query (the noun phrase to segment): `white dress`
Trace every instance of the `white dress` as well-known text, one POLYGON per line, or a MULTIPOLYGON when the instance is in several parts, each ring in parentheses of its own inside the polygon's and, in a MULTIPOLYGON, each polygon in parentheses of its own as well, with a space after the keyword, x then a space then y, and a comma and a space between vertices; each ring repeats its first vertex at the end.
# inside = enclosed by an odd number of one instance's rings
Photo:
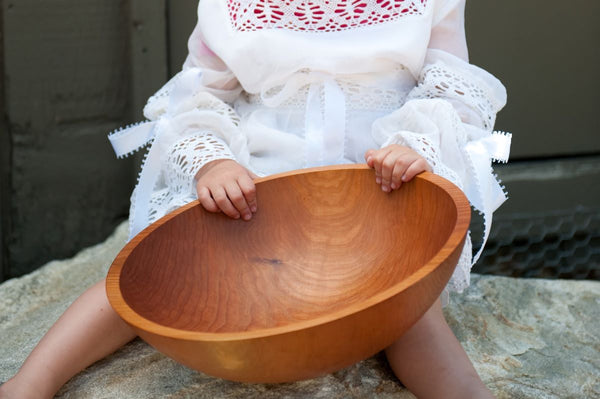
MULTIPOLYGON (((506 91, 499 81, 487 72, 468 63, 464 27, 464 0, 201 0, 198 9, 198 23, 189 41, 189 54, 182 70, 148 100, 144 113, 148 121, 114 133, 109 137, 118 155, 124 156, 149 143, 150 147, 132 197, 130 217, 130 239, 153 221, 196 198, 194 175, 207 161, 230 157, 260 176, 313 166, 348 163, 363 163, 366 150, 395 143, 408 146, 425 158, 436 173, 450 180, 463 190, 474 207, 484 215, 486 241, 493 211, 507 198, 492 171, 491 160, 507 161, 511 135, 492 132, 496 113, 505 105, 506 91)), ((470 236, 448 287, 449 291, 462 291, 469 283, 470 268, 480 254, 472 257, 470 236)))

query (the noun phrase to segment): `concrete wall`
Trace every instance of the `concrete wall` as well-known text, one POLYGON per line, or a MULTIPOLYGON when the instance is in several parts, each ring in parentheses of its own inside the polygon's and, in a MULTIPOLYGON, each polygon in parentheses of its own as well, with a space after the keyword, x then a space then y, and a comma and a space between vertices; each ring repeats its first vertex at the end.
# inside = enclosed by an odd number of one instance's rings
MULTIPOLYGON (((5 244, 5 238, 9 228, 10 215, 9 210, 10 174, 10 138, 8 132, 5 110, 4 87, 4 51, 3 40, 0 40, 0 70, 0 80, 1 84, 0 89, 0 126, 0 281, 3 281, 4 274, 8 267, 7 248, 5 244)), ((3 24, 3 7, 0 7, 0 39, 3 39, 3 24)))
POLYGON ((52 259, 71 256, 77 249, 103 240, 128 213, 128 199, 134 180, 133 160, 116 160, 106 138, 108 132, 141 116, 141 107, 145 100, 167 77, 166 54, 165 2, 161 1, 58 0, 49 3, 36 0, 4 1, 2 5, 2 84, 4 122, 2 126, 2 222, 3 256, 2 273, 4 278, 21 275, 52 259))
POLYGON ((475 267, 476 271, 535 277, 600 278, 600 119, 597 115, 600 104, 600 47, 598 41, 600 30, 597 18, 600 13, 600 3, 578 0, 568 2, 552 1, 500 2, 467 0, 467 32, 472 63, 482 66, 497 76, 507 86, 508 104, 498 117, 495 129, 513 132, 511 163, 496 168, 511 197, 496 213, 491 238, 482 259, 475 267))
POLYGON ((562 156, 573 156, 600 153, 600 120, 597 116, 600 97, 598 71, 600 67, 600 25, 596 22, 600 11, 600 3, 583 0, 573 0, 567 4, 557 0, 543 1, 481 1, 469 0, 467 10, 467 30, 472 62, 491 71, 507 85, 509 103, 500 114, 497 123, 497 128, 514 132, 513 159, 527 159, 562 156))
MULTIPOLYGON (((79 248, 100 241, 127 215, 130 193, 136 172, 135 161, 115 159, 106 137, 108 131, 141 118, 141 108, 147 97, 180 68, 185 57, 187 37, 195 24, 196 0, 86 0, 59 0, 49 3, 36 0, 1 0, 0 30, 2 37, 0 44, 2 87, 0 91, 0 195, 2 255, 0 269, 4 278, 24 274, 51 259, 70 256, 79 248)), ((490 71, 503 81, 509 93, 509 103, 498 119, 496 129, 513 132, 512 163, 498 169, 511 195, 511 200, 498 211, 497 220, 508 220, 518 215, 533 217, 558 211, 566 213, 580 209, 600 213, 600 120, 595 114, 600 107, 600 81, 596 71, 600 69, 600 26, 593 20, 600 12, 600 3, 574 0, 566 7, 560 1, 498 2, 469 0, 467 8, 467 32, 472 62, 490 71)))

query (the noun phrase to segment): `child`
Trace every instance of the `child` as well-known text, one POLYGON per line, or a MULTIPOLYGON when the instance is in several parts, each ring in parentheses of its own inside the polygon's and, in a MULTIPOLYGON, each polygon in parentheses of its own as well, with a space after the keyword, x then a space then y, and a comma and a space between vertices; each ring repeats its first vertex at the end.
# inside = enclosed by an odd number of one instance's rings
MULTIPOLYGON (((225 0, 201 0, 198 11, 199 21, 189 41, 190 53, 181 72, 150 99, 143 112, 150 121, 109 136, 119 157, 153 141, 131 200, 130 238, 164 214, 197 198, 206 210, 249 221, 260 206, 254 193, 254 177, 311 166, 365 162, 375 170, 376 182, 385 193, 398 189, 421 171, 432 171, 456 183, 485 218, 485 243, 493 211, 507 198, 491 172, 491 159, 507 160, 510 136, 492 133, 495 115, 505 104, 505 89, 492 75, 468 63, 463 19, 465 0, 225 0)), ((108 305, 103 281, 80 296, 39 343, 15 377, 0 388, 0 397, 51 397, 69 378, 134 338, 134 334, 108 305)), ((480 398, 493 397, 476 373, 467 356, 445 322, 439 301, 404 335, 385 350, 389 361, 398 378, 419 398, 480 398)), ((471 244, 469 238, 446 291, 461 291, 469 285, 471 244)))

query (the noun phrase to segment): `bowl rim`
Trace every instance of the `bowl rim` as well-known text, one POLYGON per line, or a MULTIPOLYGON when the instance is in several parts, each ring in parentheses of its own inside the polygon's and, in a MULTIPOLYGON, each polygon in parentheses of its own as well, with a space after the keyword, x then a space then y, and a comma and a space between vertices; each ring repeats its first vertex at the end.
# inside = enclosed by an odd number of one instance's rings
MULTIPOLYGON (((329 323, 363 311, 387 300, 414 285, 429 275, 434 269, 443 264, 465 237, 470 223, 470 204, 464 193, 456 185, 441 177, 429 172, 422 172, 414 179, 423 179, 443 189, 450 197, 456 208, 457 216, 456 221, 448 238, 437 253, 423 266, 398 283, 362 301, 312 319, 300 321, 276 327, 260 328, 254 330, 229 332, 204 332, 178 329, 155 322, 140 315, 124 300, 120 288, 120 275, 126 260, 131 253, 149 234, 168 221, 198 204, 197 200, 185 205, 162 217, 148 226, 129 241, 120 251, 110 266, 106 279, 106 291, 110 305, 125 322, 138 329, 167 338, 181 339, 193 341, 219 342, 236 341, 264 338, 294 332, 329 323)), ((256 184, 285 177, 316 172, 338 170, 365 170, 372 169, 365 164, 346 164, 300 169, 271 175, 255 179, 256 184)))

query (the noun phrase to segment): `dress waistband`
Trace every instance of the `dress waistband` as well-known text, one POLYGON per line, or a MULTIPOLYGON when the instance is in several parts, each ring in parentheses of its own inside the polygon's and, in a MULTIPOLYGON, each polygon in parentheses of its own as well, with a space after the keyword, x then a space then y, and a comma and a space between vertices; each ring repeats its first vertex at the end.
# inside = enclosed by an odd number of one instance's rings
MULTIPOLYGON (((266 88, 260 93, 246 93, 246 99, 249 104, 259 106, 293 108, 301 109, 306 107, 309 94, 311 87, 318 87, 323 88, 325 82, 333 83, 338 86, 345 99, 346 109, 351 110, 361 110, 394 111, 402 106, 409 92, 400 84, 399 69, 390 73, 388 80, 397 80, 398 84, 373 85, 365 81, 364 76, 360 77, 337 76, 325 73, 303 70, 291 76, 285 84, 276 85, 266 88)), ((321 90, 321 97, 325 93, 321 90)))
MULTIPOLYGON (((302 70, 292 75, 282 84, 264 87, 260 94, 248 94, 247 103, 272 108, 287 108, 304 109, 304 135, 306 142, 307 165, 316 166, 338 164, 344 161, 347 110, 373 110, 390 112, 401 107, 407 94, 400 84, 395 87, 389 84, 383 85, 380 80, 379 86, 375 85, 378 79, 367 74, 352 76, 341 76, 318 71, 302 70)), ((391 71, 383 76, 382 81, 394 81, 398 71, 391 71)))

